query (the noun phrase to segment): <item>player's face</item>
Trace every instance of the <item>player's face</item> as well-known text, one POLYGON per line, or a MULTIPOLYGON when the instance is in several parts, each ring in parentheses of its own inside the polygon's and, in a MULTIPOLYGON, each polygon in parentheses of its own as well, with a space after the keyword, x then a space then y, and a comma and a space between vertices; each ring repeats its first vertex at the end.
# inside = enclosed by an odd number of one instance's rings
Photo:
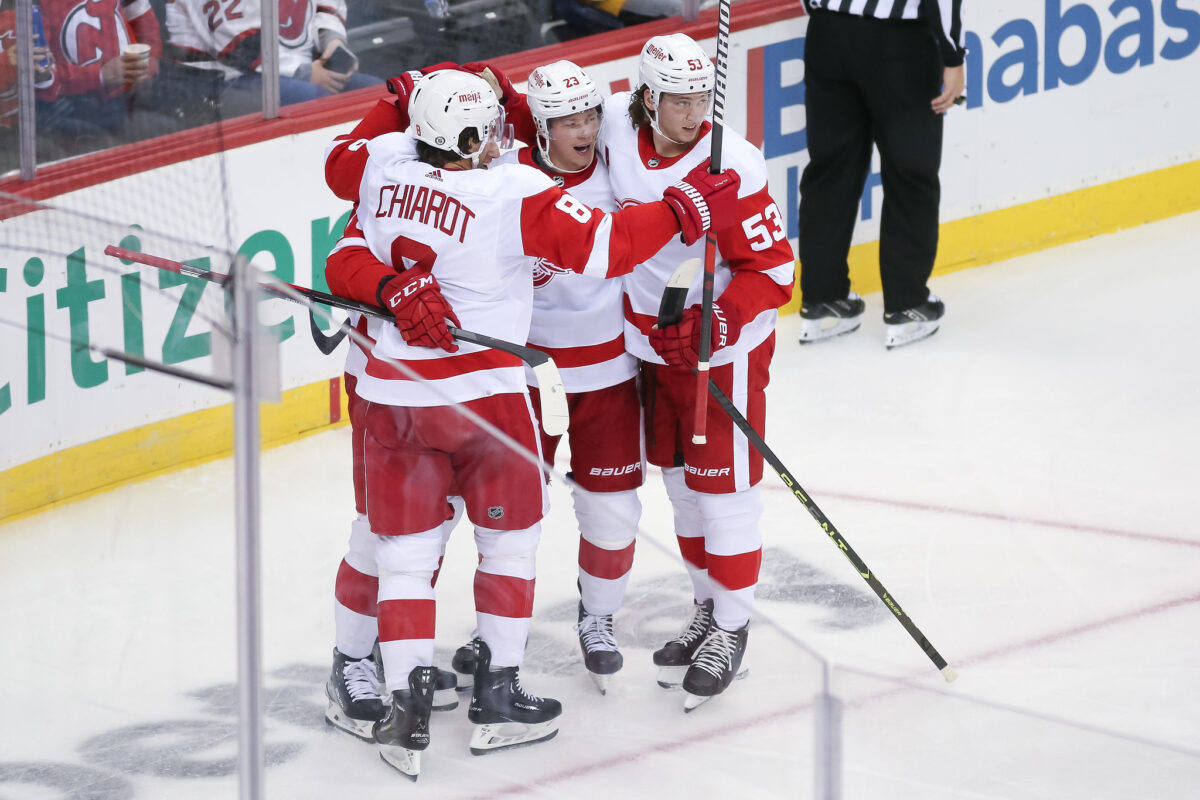
POLYGON ((594 108, 574 114, 549 120, 548 124, 549 140, 548 149, 551 161, 560 168, 571 171, 582 170, 590 165, 595 155, 595 147, 600 126, 600 113, 594 108))
POLYGON ((711 92, 700 92, 689 94, 663 94, 656 112, 659 127, 667 137, 683 144, 691 144, 700 134, 701 125, 708 113, 711 102, 711 92))

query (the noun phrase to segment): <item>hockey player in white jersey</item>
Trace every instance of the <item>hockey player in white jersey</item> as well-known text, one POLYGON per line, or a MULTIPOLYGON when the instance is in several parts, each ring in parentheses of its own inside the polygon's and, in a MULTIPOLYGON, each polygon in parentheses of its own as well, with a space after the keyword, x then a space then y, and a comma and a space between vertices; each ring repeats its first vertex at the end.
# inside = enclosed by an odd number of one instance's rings
MULTIPOLYGON (((636 382, 637 360, 625 350, 621 283, 575 274, 543 259, 535 266, 532 323, 528 343, 552 356, 561 370, 571 414, 570 440, 573 505, 580 532, 578 579, 581 597, 576 628, 586 669, 603 694, 611 676, 624 665, 613 629, 613 616, 620 608, 632 563, 641 507, 636 492, 644 479, 644 457, 641 441, 641 411, 636 382)), ((535 146, 506 152, 496 163, 522 163, 539 169, 587 205, 610 212, 616 208, 604 163, 596 158, 596 145, 602 122, 602 98, 588 74, 568 60, 535 68, 528 78, 525 97, 537 130, 535 146)), ((541 436, 545 460, 552 464, 560 437, 541 436)))
POLYGON ((481 556, 474 581, 477 613, 476 672, 469 719, 476 724, 471 747, 473 753, 542 740, 556 733, 560 704, 525 693, 518 678, 532 605, 535 552, 545 500, 541 470, 462 417, 451 404, 465 405, 535 454, 538 446, 521 363, 507 354, 452 341, 445 321, 498 338, 522 343, 528 332, 532 301, 532 266, 540 258, 576 272, 611 277, 625 273, 680 232, 697 239, 709 224, 729 224, 736 201, 737 174, 711 175, 698 171, 663 192, 663 200, 611 215, 588 207, 537 171, 518 164, 472 170, 503 118, 487 82, 466 73, 445 70, 425 77, 409 101, 412 137, 395 132, 361 144, 368 152, 358 201, 361 241, 343 240, 337 249, 361 251, 331 289, 356 299, 378 303, 395 313, 397 325, 382 328, 356 390, 366 402, 364 456, 368 520, 377 540, 379 639, 392 708, 373 730, 384 760, 412 777, 419 771, 419 755, 429 744, 428 721, 436 672, 432 665, 435 604, 431 580, 440 556, 446 496, 453 484, 464 499, 481 556), (410 157, 411 138, 416 138, 418 159, 410 157))
MULTIPOLYGON (((684 685, 687 711, 723 690, 744 671, 742 662, 761 559, 760 500, 757 485, 762 475, 762 459, 710 396, 707 403, 707 444, 692 443, 702 284, 699 276, 691 286, 681 322, 659 331, 656 316, 668 277, 685 259, 704 257, 704 243, 684 244, 675 239, 625 277, 626 344, 643 363, 647 449, 649 461, 661 467, 674 512, 676 535, 694 590, 693 613, 681 633, 653 655, 663 686, 684 685)), ((765 424, 765 395, 778 308, 791 297, 795 263, 779 209, 769 196, 764 156, 738 134, 725 127, 721 165, 736 169, 741 177, 737 215, 731 226, 712 228, 717 245, 710 376, 760 434, 765 424)), ((639 89, 615 94, 606 101, 601 145, 618 205, 626 207, 656 199, 663 190, 708 158, 711 148, 709 111, 716 73, 708 54, 685 34, 650 38, 641 51, 639 89)))

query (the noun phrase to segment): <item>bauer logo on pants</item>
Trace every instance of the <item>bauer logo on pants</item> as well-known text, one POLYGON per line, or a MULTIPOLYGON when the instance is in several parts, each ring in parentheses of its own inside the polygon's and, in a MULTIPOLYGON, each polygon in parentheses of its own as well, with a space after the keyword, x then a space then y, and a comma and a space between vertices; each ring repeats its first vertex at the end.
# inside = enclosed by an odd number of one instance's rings
POLYGON ((504 508, 501 506, 488 507, 488 515, 490 519, 501 519, 504 515, 504 508))

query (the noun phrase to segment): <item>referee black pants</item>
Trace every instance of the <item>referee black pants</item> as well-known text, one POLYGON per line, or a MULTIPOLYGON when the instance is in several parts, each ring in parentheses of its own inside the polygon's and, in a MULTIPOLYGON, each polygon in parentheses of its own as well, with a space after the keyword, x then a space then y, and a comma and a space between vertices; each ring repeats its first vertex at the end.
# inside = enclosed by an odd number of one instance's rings
POLYGON ((880 268, 886 313, 920 306, 928 298, 927 282, 932 270, 938 243, 939 178, 942 144, 942 118, 929 105, 942 89, 942 62, 933 36, 925 21, 881 20, 825 11, 814 11, 809 21, 804 54, 809 162, 802 175, 799 220, 801 288, 805 305, 845 298, 850 289, 847 256, 874 145, 880 151, 883 197, 880 238, 880 268))

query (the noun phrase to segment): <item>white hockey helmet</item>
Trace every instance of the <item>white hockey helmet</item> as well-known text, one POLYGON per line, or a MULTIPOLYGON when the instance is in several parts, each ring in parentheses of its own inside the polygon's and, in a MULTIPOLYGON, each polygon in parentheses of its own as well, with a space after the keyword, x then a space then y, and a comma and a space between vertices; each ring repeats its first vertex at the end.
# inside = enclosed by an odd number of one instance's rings
POLYGON ((409 112, 412 133, 419 140, 435 148, 452 152, 464 158, 471 158, 473 154, 460 149, 460 137, 464 130, 472 131, 482 145, 497 136, 504 127, 503 109, 491 87, 483 78, 463 71, 448 69, 435 71, 425 76, 417 85, 409 101, 409 112))
POLYGON ((675 33, 670 35, 655 36, 648 40, 641 51, 639 72, 641 82, 655 92, 657 102, 663 93, 675 94, 687 94, 712 91, 715 87, 715 68, 710 58, 698 44, 686 34, 675 33))
POLYGON ((527 80, 526 98, 537 129, 539 149, 544 159, 551 164, 548 149, 550 137, 549 120, 568 116, 594 108, 602 112, 602 98, 594 82, 582 68, 566 59, 536 68, 527 80))

